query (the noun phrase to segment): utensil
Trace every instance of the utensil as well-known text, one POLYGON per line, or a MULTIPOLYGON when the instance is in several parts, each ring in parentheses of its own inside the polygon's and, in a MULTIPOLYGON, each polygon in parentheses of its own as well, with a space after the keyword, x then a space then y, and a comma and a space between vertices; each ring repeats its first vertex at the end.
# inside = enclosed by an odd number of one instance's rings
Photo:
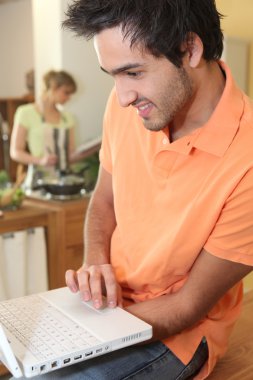
POLYGON ((81 190, 85 189, 84 188, 84 179, 76 175, 71 175, 71 174, 63 176, 62 176, 58 178, 45 178, 37 181, 40 188, 42 188, 47 192, 53 195, 60 196, 67 196, 80 194, 81 190))

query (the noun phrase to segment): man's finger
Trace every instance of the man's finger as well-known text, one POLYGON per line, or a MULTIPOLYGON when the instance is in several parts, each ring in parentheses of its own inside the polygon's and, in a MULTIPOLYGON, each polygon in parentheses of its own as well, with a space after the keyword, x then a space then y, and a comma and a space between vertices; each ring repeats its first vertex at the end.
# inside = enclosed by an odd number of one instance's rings
POLYGON ((95 308, 101 308, 103 304, 102 297, 102 277, 101 270, 99 267, 95 266, 92 266, 88 269, 90 269, 90 281, 89 279, 91 294, 93 302, 95 308))
POLYGON ((78 281, 76 273, 74 270, 67 270, 65 274, 65 278, 66 284, 71 291, 75 293, 79 290, 78 281))
POLYGON ((82 299, 85 301, 89 301, 91 298, 91 291, 89 282, 90 280, 90 276, 89 271, 82 267, 77 272, 77 280, 78 278, 79 287, 82 299))
POLYGON ((103 268, 103 276, 104 278, 106 291, 107 301, 108 306, 113 308, 117 306, 118 300, 118 287, 113 270, 112 270, 111 266, 109 266, 103 268))

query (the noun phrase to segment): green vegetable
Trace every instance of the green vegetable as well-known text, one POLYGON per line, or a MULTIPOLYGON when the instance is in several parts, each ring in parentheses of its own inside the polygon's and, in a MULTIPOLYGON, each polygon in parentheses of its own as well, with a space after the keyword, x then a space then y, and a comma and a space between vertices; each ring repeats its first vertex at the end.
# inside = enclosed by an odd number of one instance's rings
MULTIPOLYGON (((19 188, 15 190, 15 191, 12 195, 10 200, 7 205, 4 202, 4 209, 14 209, 20 206, 22 202, 25 197, 25 192, 20 188, 19 188)), ((1 199, 5 200, 4 199, 5 196, 8 196, 9 193, 12 193, 12 188, 10 187, 6 187, 8 188, 0 188, 0 209, 1 207, 1 199)))
POLYGON ((5 186, 10 180, 8 173, 4 170, 0 170, 0 186, 5 186))
POLYGON ((18 188, 15 192, 12 197, 12 205, 15 206, 20 206, 20 205, 22 202, 25 196, 25 195, 24 191, 20 188, 18 188))

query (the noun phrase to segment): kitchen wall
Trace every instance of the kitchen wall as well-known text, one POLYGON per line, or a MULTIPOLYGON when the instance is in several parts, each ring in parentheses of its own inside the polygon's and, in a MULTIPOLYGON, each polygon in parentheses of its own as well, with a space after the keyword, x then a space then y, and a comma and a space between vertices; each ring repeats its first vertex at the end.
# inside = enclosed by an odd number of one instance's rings
MULTIPOLYGON (((112 80, 100 72, 94 50, 91 42, 87 43, 82 39, 75 38, 72 33, 61 30, 60 23, 64 16, 64 11, 71 0, 10 0, 0 5, 0 60, 0 97, 17 97, 26 94, 25 73, 36 66, 36 74, 37 94, 41 83, 41 76, 47 69, 56 68, 63 68, 69 70, 77 79, 79 86, 78 92, 67 105, 68 109, 76 114, 78 125, 77 141, 81 143, 97 136, 101 130, 102 118, 107 96, 112 86, 112 80), (36 19, 37 31, 37 37, 34 44, 34 15, 32 9, 32 1, 40 11, 40 22, 36 19), (54 48, 58 43, 58 49, 54 48)), ((247 93, 253 98, 253 43, 252 12, 253 4, 252 0, 216 0, 217 7, 224 14, 228 16, 221 22, 226 35, 250 40, 250 51, 247 93)))
POLYGON ((42 85, 42 77, 45 72, 52 69, 63 69, 70 72, 76 80, 78 85, 78 90, 65 107, 74 114, 77 122, 76 137, 77 145, 95 138, 101 134, 103 114, 108 95, 113 85, 112 79, 101 72, 92 43, 76 37, 71 32, 62 30, 61 25, 67 6, 72 0, 10 0, 0 6, 0 46, 2 51, 0 55, 0 98, 23 96, 27 92, 25 84, 25 73, 31 69, 35 68, 36 97, 40 96, 42 85))
POLYGON ((103 115, 107 99, 113 85, 112 78, 104 74, 100 69, 92 41, 88 42, 83 38, 77 38, 73 33, 62 29, 61 24, 64 19, 68 4, 74 0, 36 0, 32 0, 33 20, 34 50, 34 58, 36 73, 37 97, 41 92, 41 78, 45 72, 52 68, 57 69, 63 69, 71 73, 77 81, 78 87, 77 92, 66 105, 66 108, 76 116, 78 126, 76 135, 78 144, 101 135, 103 115))
POLYGON ((19 0, 17 1, 9 1, 0 5, 0 97, 16 97, 23 96, 27 91, 25 83, 25 73, 34 67, 33 48, 32 17, 31 0, 19 0))
MULTIPOLYGON (((216 0, 216 3, 219 10, 223 15, 228 15, 222 21, 222 26, 225 33, 230 36, 235 36, 249 40, 250 48, 249 56, 248 87, 248 93, 251 98, 253 98, 253 28, 252 24, 253 4, 253 0, 216 0)), ((253 289, 253 272, 244 278, 245 290, 247 290, 253 289)))
MULTIPOLYGON (((217 7, 221 13, 225 16, 222 21, 222 26, 224 33, 228 36, 237 37, 248 40, 250 45, 248 71, 248 93, 251 98, 253 98, 253 28, 252 24, 253 4, 253 0, 216 0, 217 7)), ((240 57, 237 58, 240 59, 240 57)))

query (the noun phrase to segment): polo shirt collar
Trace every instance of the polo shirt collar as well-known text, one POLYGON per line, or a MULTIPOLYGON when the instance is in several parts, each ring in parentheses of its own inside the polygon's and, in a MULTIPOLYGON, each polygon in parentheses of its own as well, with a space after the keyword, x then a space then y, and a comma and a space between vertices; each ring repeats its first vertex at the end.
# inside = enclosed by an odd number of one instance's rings
POLYGON ((219 63, 226 75, 226 81, 223 93, 214 111, 208 121, 201 127, 197 129, 192 133, 181 138, 167 145, 164 150, 177 152, 186 155, 190 154, 193 148, 196 148, 219 157, 223 156, 232 142, 237 132, 244 109, 243 93, 236 86, 231 74, 230 69, 226 66, 224 62, 220 61, 219 63))
POLYGON ((224 90, 219 102, 210 118, 205 125, 198 130, 197 133, 192 136, 192 147, 202 150, 220 157, 224 155, 232 142, 237 132, 244 109, 243 93, 236 86, 232 77, 230 70, 223 62, 218 62, 226 75, 226 82, 224 90))

